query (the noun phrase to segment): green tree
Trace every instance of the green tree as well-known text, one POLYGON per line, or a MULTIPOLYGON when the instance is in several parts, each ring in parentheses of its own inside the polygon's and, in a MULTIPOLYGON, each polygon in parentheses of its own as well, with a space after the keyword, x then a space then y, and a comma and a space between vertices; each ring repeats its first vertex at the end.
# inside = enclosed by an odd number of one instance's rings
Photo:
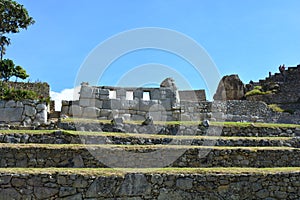
POLYGON ((5 60, 1 60, 0 63, 1 64, 0 67, 1 76, 0 74, 1 79, 4 79, 2 80, 7 81, 14 75, 15 71, 15 65, 13 61, 9 59, 3 59, 5 60))
POLYGON ((27 79, 28 75, 22 67, 18 66, 16 67, 12 60, 8 59, 3 59, 4 54, 5 56, 6 51, 6 47, 10 45, 10 39, 4 34, 17 33, 22 29, 27 29, 27 27, 34 23, 33 18, 29 16, 28 12, 24 6, 12 0, 0 0, 0 65, 0 78, 7 82, 12 76, 16 76, 16 78, 27 79))
POLYGON ((29 77, 28 73, 27 75, 25 68, 24 70, 21 66, 16 66, 14 71, 14 75, 16 78, 16 82, 18 78, 21 78, 23 80, 29 77))
POLYGON ((5 81, 9 81, 10 78, 14 76, 16 77, 16 82, 18 78, 25 79, 29 77, 29 76, 24 69, 20 66, 15 66, 14 62, 12 60, 8 59, 3 59, 5 60, 0 61, 0 78, 4 80, 5 81))
POLYGON ((0 43, 0 53, 1 53, 0 57, 0 61, 2 61, 4 55, 6 50, 6 47, 10 44, 10 40, 9 38, 4 35, 6 34, 12 33, 16 33, 20 32, 20 29, 25 29, 29 26, 35 22, 32 17, 29 16, 28 12, 24 6, 12 0, 0 0, 0 43))

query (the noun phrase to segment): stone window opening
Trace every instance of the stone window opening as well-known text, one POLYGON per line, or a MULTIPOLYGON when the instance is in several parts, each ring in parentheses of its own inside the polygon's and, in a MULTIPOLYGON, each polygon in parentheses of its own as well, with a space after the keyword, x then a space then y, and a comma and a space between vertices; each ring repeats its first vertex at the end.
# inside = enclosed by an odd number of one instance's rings
POLYGON ((116 91, 114 90, 109 90, 109 99, 116 99, 116 91))
POLYGON ((133 91, 126 91, 126 100, 133 100, 133 91))
POLYGON ((143 91, 143 94, 142 99, 146 101, 149 101, 150 99, 150 92, 148 91, 143 91))

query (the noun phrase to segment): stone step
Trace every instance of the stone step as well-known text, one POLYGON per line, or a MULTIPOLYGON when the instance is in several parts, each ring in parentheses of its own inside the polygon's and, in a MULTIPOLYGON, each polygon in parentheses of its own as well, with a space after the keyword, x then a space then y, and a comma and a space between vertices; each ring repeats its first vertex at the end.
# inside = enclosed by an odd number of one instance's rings
POLYGON ((4 169, 0 169, 0 178, 1 182, 0 195, 0 199, 38 199, 97 199, 140 200, 144 199, 163 200, 202 199, 300 199, 300 168, 274 168, 270 169, 258 168, 210 168, 184 169, 180 168, 162 169, 149 169, 145 170, 133 169, 130 170, 126 169, 75 169, 65 168, 61 169, 53 168, 34 169, 14 168, 8 168, 4 169))
POLYGON ((0 167, 36 167, 40 168, 47 167, 111 167, 129 167, 146 168, 153 167, 206 167, 296 167, 300 166, 300 149, 288 147, 223 147, 211 146, 173 145, 81 145, 77 144, 65 145, 43 144, 1 144, 0 153, 0 167))
POLYGON ((232 137, 216 136, 176 136, 168 135, 146 134, 118 133, 102 133, 104 132, 79 133, 71 131, 68 132, 64 131, 56 131, 50 132, 50 131, 43 133, 39 131, 26 132, 18 131, 13 131, 15 132, 0 133, 0 143, 12 143, 16 144, 20 143, 29 144, 33 143, 40 144, 110 144, 133 145, 168 145, 166 144, 175 145, 188 144, 201 146, 215 143, 215 146, 284 146, 300 148, 300 137, 238 137, 230 136, 232 137))

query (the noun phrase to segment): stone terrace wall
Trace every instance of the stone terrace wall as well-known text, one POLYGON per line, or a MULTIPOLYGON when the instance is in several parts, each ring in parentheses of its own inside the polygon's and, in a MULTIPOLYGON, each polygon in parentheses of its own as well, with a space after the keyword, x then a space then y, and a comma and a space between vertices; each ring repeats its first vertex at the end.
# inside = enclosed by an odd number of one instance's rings
POLYGON ((14 123, 12 124, 25 125, 38 125, 42 123, 46 123, 47 121, 47 108, 46 103, 40 103, 36 101, 31 100, 17 101, 12 100, 8 101, 0 100, 0 123, 9 124, 14 123))
POLYGON ((8 85, 8 87, 17 89, 30 90, 35 92, 41 96, 45 98, 51 97, 50 96, 50 87, 48 83, 42 82, 33 83, 19 82, 6 82, 4 83, 8 85))
POLYGON ((179 148, 173 145, 161 147, 159 145, 155 147, 143 148, 134 147, 134 148, 111 145, 100 146, 94 145, 66 145, 62 147, 53 146, 48 144, 42 146, 37 144, 17 146, 14 144, 2 144, 0 150, 0 167, 5 168, 9 167, 34 168, 61 167, 59 168, 94 168, 121 167, 152 166, 156 166, 153 162, 157 157, 145 157, 141 156, 138 160, 135 156, 150 152, 163 150, 171 161, 174 161, 167 166, 172 167, 189 167, 193 168, 206 167, 252 167, 256 168, 263 167, 300 167, 300 159, 294 159, 300 157, 300 150, 297 148, 276 148, 272 149, 268 148, 243 148, 239 147, 233 148, 186 146, 179 148), (126 162, 120 162, 120 156, 124 155, 124 151, 129 151, 133 156, 126 156, 126 162), (109 156, 109 161, 103 155, 109 156))
MULTIPOLYGON (((167 145, 178 145, 182 144, 201 145, 206 146, 210 145, 215 142, 214 146, 278 146, 282 146, 300 148, 300 128, 298 131, 290 129, 290 134, 285 133, 281 130, 277 132, 268 132, 269 136, 275 137, 281 135, 285 135, 289 137, 289 139, 281 140, 276 138, 268 139, 263 138, 259 139, 259 138, 254 139, 252 138, 228 139, 221 138, 217 139, 201 138, 193 138, 193 140, 189 139, 175 138, 171 136, 162 138, 154 138, 147 135, 141 136, 137 134, 135 136, 131 135, 132 136, 127 135, 126 137, 118 135, 110 135, 102 134, 98 133, 94 135, 82 135, 70 134, 69 132, 59 131, 54 131, 51 133, 36 134, 27 132, 21 133, 9 133, 0 134, 0 143, 18 143, 27 144, 31 143, 40 144, 83 144, 81 143, 90 144, 111 144, 134 145, 156 145, 160 144, 167 145)), ((235 134, 236 135, 240 135, 243 133, 235 134)), ((252 133, 253 136, 257 135, 252 133)), ((251 133, 246 133, 250 135, 251 133)), ((224 132, 221 134, 225 134, 224 132)))
POLYGON ((112 176, 106 175, 78 175, 63 173, 52 173, 34 174, 22 173, 22 175, 1 173, 0 178, 0 196, 6 199, 14 199, 18 200, 23 199, 131 199, 140 200, 144 199, 167 200, 192 199, 298 199, 300 195, 300 173, 256 174, 242 174, 238 175, 226 174, 193 174, 189 175, 185 174, 166 174, 153 172, 148 174, 134 173, 129 173, 123 176, 117 175, 112 176))
POLYGON ((94 123, 74 123, 69 122, 67 123, 60 123, 59 128, 66 130, 88 131, 111 132, 137 133, 144 134, 152 134, 175 135, 192 135, 229 136, 259 137, 265 136, 266 137, 276 137, 280 136, 285 137, 291 137, 300 136, 300 129, 291 127, 290 128, 282 127, 271 128, 251 126, 245 127, 210 126, 208 129, 203 126, 197 125, 156 125, 158 124, 148 125, 128 124, 128 123, 113 125, 114 124, 94 123))

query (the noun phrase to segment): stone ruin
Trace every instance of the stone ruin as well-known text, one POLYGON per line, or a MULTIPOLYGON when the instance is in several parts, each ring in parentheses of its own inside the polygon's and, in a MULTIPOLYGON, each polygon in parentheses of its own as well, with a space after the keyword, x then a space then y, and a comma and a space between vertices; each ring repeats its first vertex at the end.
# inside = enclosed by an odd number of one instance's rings
POLYGON ((194 100, 194 102, 200 100, 206 101, 205 93, 204 90, 197 90, 179 91, 176 86, 175 81, 171 78, 166 78, 161 84, 159 88, 125 87, 95 86, 90 86, 87 84, 81 84, 80 96, 79 101, 63 102, 62 114, 75 117, 105 119, 112 119, 116 117, 121 117, 127 120, 144 120, 150 116, 155 120, 160 121, 174 121, 181 120, 181 115, 183 112, 180 99, 188 99, 189 101, 194 100))
POLYGON ((175 82, 172 78, 168 78, 163 81, 159 88, 127 87, 95 86, 91 86, 85 83, 81 85, 80 97, 79 101, 64 101, 62 104, 62 110, 61 114, 65 116, 111 120, 118 117, 128 120, 142 121, 146 119, 150 116, 156 121, 185 121, 214 120, 260 122, 281 123, 300 123, 300 82, 300 64, 296 67, 289 67, 286 71, 287 78, 284 83, 280 74, 276 73, 272 76, 258 82, 251 82, 251 84, 244 84, 237 75, 224 76, 220 82, 214 98, 213 102, 206 101, 205 90, 185 90, 181 91, 177 89, 175 82), (277 91, 270 94, 262 95, 247 96, 246 93, 251 90, 256 86, 267 88, 275 84, 277 91), (293 112, 285 112, 281 113, 275 112, 267 105, 275 103, 293 112), (218 119, 213 114, 219 112, 218 119))

